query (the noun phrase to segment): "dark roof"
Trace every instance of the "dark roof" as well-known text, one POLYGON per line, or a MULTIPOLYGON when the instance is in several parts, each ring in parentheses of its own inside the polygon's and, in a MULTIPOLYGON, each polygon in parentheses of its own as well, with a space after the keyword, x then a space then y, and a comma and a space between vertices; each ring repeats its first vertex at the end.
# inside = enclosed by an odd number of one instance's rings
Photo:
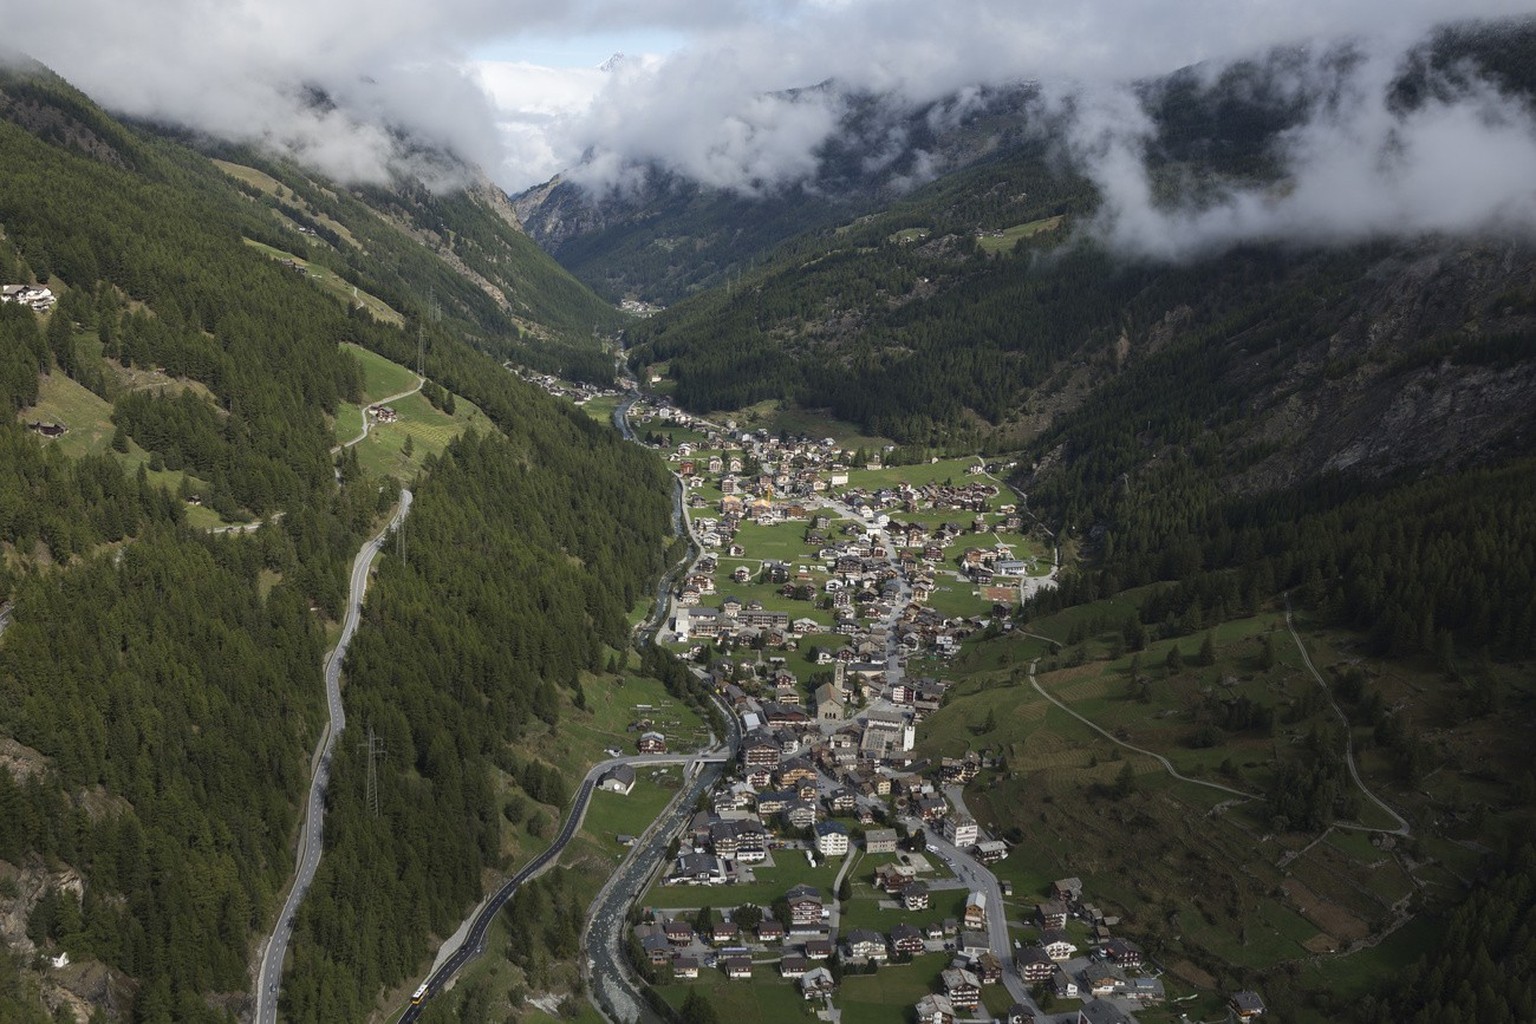
POLYGON ((1250 991, 1240 991, 1233 994, 1231 998, 1232 1005, 1240 1011, 1255 1013, 1264 1011, 1263 1001, 1257 993, 1250 991))
POLYGON ((1133 1020, 1113 1004, 1101 999, 1094 999, 1084 1004, 1081 1008, 1081 1016, 1087 1020, 1088 1024, 1134 1024, 1133 1020))

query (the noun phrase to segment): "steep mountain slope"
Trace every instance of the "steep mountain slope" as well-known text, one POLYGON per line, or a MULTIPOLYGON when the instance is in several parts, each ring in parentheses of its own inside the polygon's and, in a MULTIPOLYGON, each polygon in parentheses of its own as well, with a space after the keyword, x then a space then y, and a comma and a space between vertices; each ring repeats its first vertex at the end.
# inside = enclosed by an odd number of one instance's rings
MULTIPOLYGON (((704 186, 656 166, 632 168, 632 180, 620 189, 593 191, 562 176, 523 192, 512 201, 532 237, 584 282, 615 301, 627 297, 665 304, 728 281, 769 256, 775 246, 808 230, 829 226, 887 203, 919 183, 1017 146, 1025 131, 1020 115, 1036 92, 1030 85, 1004 89, 984 89, 910 110, 883 97, 860 94, 837 96, 842 108, 838 134, 818 148, 816 174, 809 180, 782 187, 767 182, 753 194, 704 186)), ((832 94, 831 83, 817 89, 832 94)))
POLYGON ((461 189, 437 194, 414 182, 346 188, 318 177, 314 172, 251 150, 227 146, 215 140, 196 139, 199 149, 216 158, 252 200, 269 210, 272 223, 288 233, 289 251, 324 266, 413 319, 445 319, 491 354, 573 377, 607 379, 612 361, 599 351, 593 335, 610 333, 622 323, 621 315, 551 261, 523 231, 507 197, 474 168, 460 167, 456 173, 468 183, 461 189))
MULTIPOLYGON (((562 662, 514 651, 487 668, 482 684, 510 706, 533 703, 532 664, 561 670, 539 695, 544 714, 557 713, 557 690, 625 628, 618 601, 652 572, 666 521, 664 478, 652 459, 503 370, 498 359, 511 352, 591 353, 585 314, 606 308, 513 231, 504 211, 472 196, 432 196, 403 185, 388 217, 287 167, 285 183, 242 191, 228 172, 164 135, 121 124, 42 68, 0 69, 0 279, 46 285, 59 300, 52 310, 0 305, 0 674, 0 1017, 20 1021, 54 1019, 53 1010, 131 1021, 226 1021, 245 1010, 252 942, 267 931, 292 868, 292 841, 314 741, 324 719, 320 665, 355 546, 395 500, 396 487, 331 454, 334 414, 361 395, 364 371, 342 341, 424 368, 429 397, 469 399, 483 423, 472 448, 500 470, 491 489, 521 503, 497 550, 528 555, 526 537, 541 530, 540 558, 562 570, 534 577, 510 559, 480 568, 478 582, 528 599, 501 619, 511 635, 551 633, 591 640, 562 662), (369 304, 272 258, 286 253, 334 271, 375 299, 369 304), (211 532, 220 517, 267 521, 248 535, 211 532), (41 408, 67 410, 70 429, 56 437, 41 408), (411 237, 456 246, 458 268, 411 237), (313 236, 285 228, 303 208, 313 236), (468 277, 477 273, 517 315, 468 277), (70 968, 46 966, 57 953, 69 953, 70 968), (374 273, 362 253, 391 260, 374 273), (589 567, 569 568, 557 545, 589 567), (590 572, 621 585, 602 592, 590 572)), ((432 928, 475 901, 481 873, 474 867, 443 894, 425 893, 434 915, 392 923, 389 979, 413 968, 432 928)), ((402 738, 395 748, 429 787, 442 784, 425 748, 444 739, 424 722, 419 755, 402 738)), ((462 833, 447 824, 435 830, 445 851, 462 833)), ((307 907, 320 922, 354 909, 307 907)), ((447 816, 462 809, 439 798, 432 805, 447 816)))
MULTIPOLYGON (((628 332, 635 364, 665 363, 680 403, 695 409, 732 409, 772 397, 820 408, 902 442, 1011 445, 1033 440, 1077 407, 1124 411, 1114 381, 1170 346, 1206 362, 1229 362, 1224 416, 1243 421, 1234 448, 1273 445, 1285 454, 1252 474, 1252 485, 1287 482, 1286 459, 1312 470, 1354 464, 1380 472, 1422 462, 1463 462, 1481 446, 1496 451, 1528 430, 1529 367, 1499 370, 1497 387, 1475 364, 1523 364, 1528 347, 1533 249, 1525 241, 1467 235, 1327 247, 1294 243, 1247 247, 1170 262, 1117 253, 1080 231, 1101 209, 1091 183, 1071 175, 1043 136, 1031 137, 868 216, 796 238, 730 289, 698 295, 628 332), (1413 404, 1403 371, 1455 354, 1436 378, 1440 402, 1413 404), (1487 395, 1489 418, 1463 417, 1448 398, 1458 388, 1487 395), (1309 365, 1330 383, 1320 392, 1303 386, 1309 365), (1458 455, 1419 442, 1432 435, 1458 455), (1376 414, 1391 407, 1392 429, 1376 414)), ((1147 143, 1152 187, 1191 204, 1232 186, 1285 187, 1275 148, 1310 112, 1336 102, 1325 75, 1299 75, 1296 54, 1278 53, 1216 76, 1187 71, 1143 87, 1143 103, 1157 132, 1147 143)), ((1389 89, 1395 103, 1410 106, 1474 65, 1517 95, 1531 96, 1536 32, 1528 22, 1493 32, 1447 33, 1426 46, 1389 89)))

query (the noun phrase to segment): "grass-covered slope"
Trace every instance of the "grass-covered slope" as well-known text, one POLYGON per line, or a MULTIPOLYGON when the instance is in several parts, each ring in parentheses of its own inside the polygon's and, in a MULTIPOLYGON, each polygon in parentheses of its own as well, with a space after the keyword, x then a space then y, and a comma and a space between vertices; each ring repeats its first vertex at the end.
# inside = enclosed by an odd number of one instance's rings
POLYGON ((505 195, 465 167, 466 187, 440 194, 406 181, 392 187, 347 187, 256 151, 199 140, 239 188, 254 211, 282 241, 276 248, 300 260, 346 301, 355 286, 358 299, 386 320, 393 314, 449 323, 494 355, 571 376, 605 379, 612 373, 611 359, 599 350, 596 335, 610 333, 621 324, 620 314, 552 260, 523 232, 505 195))

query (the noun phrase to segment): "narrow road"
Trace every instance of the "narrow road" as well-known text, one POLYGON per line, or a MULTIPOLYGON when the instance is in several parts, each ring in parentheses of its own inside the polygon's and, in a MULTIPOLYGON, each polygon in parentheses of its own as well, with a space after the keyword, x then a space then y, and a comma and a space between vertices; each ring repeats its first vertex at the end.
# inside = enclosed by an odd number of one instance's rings
POLYGON ((1030 662, 1028 672, 1029 682, 1040 695, 1079 721, 1119 746, 1154 759, 1173 777, 1181 781, 1222 791, 1244 799, 1257 799, 1259 795, 1239 790, 1221 784, 1188 777, 1177 771, 1167 757, 1122 741, 1047 692, 1038 684, 1035 675, 1038 657, 1030 662))
POLYGON ((1347 715, 1335 700, 1330 688, 1315 667, 1306 648, 1294 627, 1288 592, 1285 596, 1285 623, 1306 667, 1321 688, 1344 727, 1346 743, 1346 763, 1355 785, 1367 798, 1398 823, 1397 829, 1380 829, 1345 823, 1334 823, 1341 827, 1405 836, 1411 836, 1411 828, 1406 820, 1365 786, 1359 773, 1354 755, 1352 730, 1347 715))
POLYGON ((209 532, 215 534, 244 533, 253 532, 269 522, 277 522, 285 515, 281 509, 264 519, 257 519, 247 523, 239 524, 234 524, 211 528, 209 532))
POLYGON ((348 602, 338 643, 326 658, 324 675, 328 720, 312 759, 312 775, 304 819, 299 839, 295 877, 273 930, 263 948, 256 979, 256 1024, 275 1024, 281 975, 295 913, 312 881, 322 852, 325 797, 330 762, 337 737, 345 727, 345 715, 339 687, 340 673, 347 649, 357 628, 371 565, 388 536, 408 515, 413 497, 411 491, 402 488, 400 504, 387 526, 360 548, 352 567, 348 602))
POLYGON ((412 388, 394 395, 389 396, 360 407, 362 418, 362 428, 360 433, 354 438, 332 448, 330 453, 334 454, 344 448, 353 446, 364 440, 369 432, 370 419, 368 413, 369 406, 386 404, 400 400, 420 391, 426 380, 426 377, 418 377, 417 384, 412 388))
MULTIPOLYGON (((638 841, 590 905, 588 921, 582 937, 589 997, 608 1020, 656 1024, 660 1020, 645 1002, 624 955, 629 906, 646 892, 652 877, 663 862, 669 842, 693 813, 698 797, 718 781, 724 768, 717 762, 705 765, 690 784, 685 784, 638 841)), ((722 747, 723 759, 733 760, 741 738, 739 719, 715 696, 715 703, 724 713, 728 731, 722 747)))
MULTIPOLYGON (((426 1001, 443 989, 458 971, 484 951, 486 936, 497 914, 521 885, 539 876, 555 864, 564 849, 580 828, 599 778, 610 769, 623 763, 638 766, 697 762, 715 767, 702 767, 697 776, 697 782, 718 777, 719 767, 732 754, 702 752, 696 755, 637 755, 609 759, 594 765, 585 776, 562 828, 551 845, 526 864, 503 884, 473 915, 459 947, 438 965, 425 982, 426 992, 420 1002, 412 1002, 398 1023, 409 1024, 419 1016, 426 1001)), ((693 804, 691 798, 683 807, 691 814, 693 804)), ((625 890, 625 900, 632 899, 636 893, 625 890)))
MULTIPOLYGON (((987 901, 987 930, 990 948, 1003 965, 1003 983, 1010 996, 1033 1011, 1037 1020, 1049 1019, 1034 1001, 1027 985, 1018 971, 1007 927, 1007 916, 1000 885, 992 872, 943 838, 937 831, 927 831, 928 850, 945 861, 969 890, 983 892, 987 901)), ((913 831, 924 831, 924 824, 916 818, 906 822, 913 831)))

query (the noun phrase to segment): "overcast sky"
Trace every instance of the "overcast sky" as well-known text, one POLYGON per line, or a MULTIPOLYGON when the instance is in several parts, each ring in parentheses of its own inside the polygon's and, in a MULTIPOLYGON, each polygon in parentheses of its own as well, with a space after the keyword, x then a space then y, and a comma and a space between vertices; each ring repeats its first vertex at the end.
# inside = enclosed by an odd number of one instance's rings
MULTIPOLYGON (((109 107, 281 147, 346 180, 382 180, 392 168, 412 168, 391 127, 456 149, 514 192, 586 158, 590 180, 613 181, 635 160, 654 160, 714 185, 789 181, 810 171, 812 149, 837 127, 838 93, 791 100, 774 92, 828 80, 921 103, 967 85, 1036 79, 1066 85, 1094 98, 1073 152, 1102 164, 1096 175, 1133 205, 1140 126, 1114 85, 1202 61, 1218 64, 1277 44, 1344 37, 1365 38, 1384 66, 1430 26, 1454 18, 1529 13, 1529 0, 1118 0, 660 0, 181 0, 59 0, 22 7, 17 0, 0 0, 8 43, 39 58, 109 107), (619 50, 628 56, 602 71, 597 66, 619 50), (323 109, 311 102, 318 88, 333 101, 323 109)), ((1415 127, 1523 161, 1529 117, 1512 125, 1498 98, 1480 94, 1415 127)), ((1372 142, 1391 129, 1385 109, 1363 88, 1358 121, 1333 125, 1345 137, 1372 142)), ((1297 161, 1319 160, 1329 138, 1319 133, 1293 140, 1297 161)), ((1159 228, 1122 218, 1115 236, 1129 240, 1159 228)), ((1224 229, 1243 233, 1258 215, 1233 209, 1224 229)), ((1413 195, 1437 186, 1433 178, 1413 184, 1413 195)), ((1331 173, 1359 175, 1369 169, 1335 167, 1331 173)))

